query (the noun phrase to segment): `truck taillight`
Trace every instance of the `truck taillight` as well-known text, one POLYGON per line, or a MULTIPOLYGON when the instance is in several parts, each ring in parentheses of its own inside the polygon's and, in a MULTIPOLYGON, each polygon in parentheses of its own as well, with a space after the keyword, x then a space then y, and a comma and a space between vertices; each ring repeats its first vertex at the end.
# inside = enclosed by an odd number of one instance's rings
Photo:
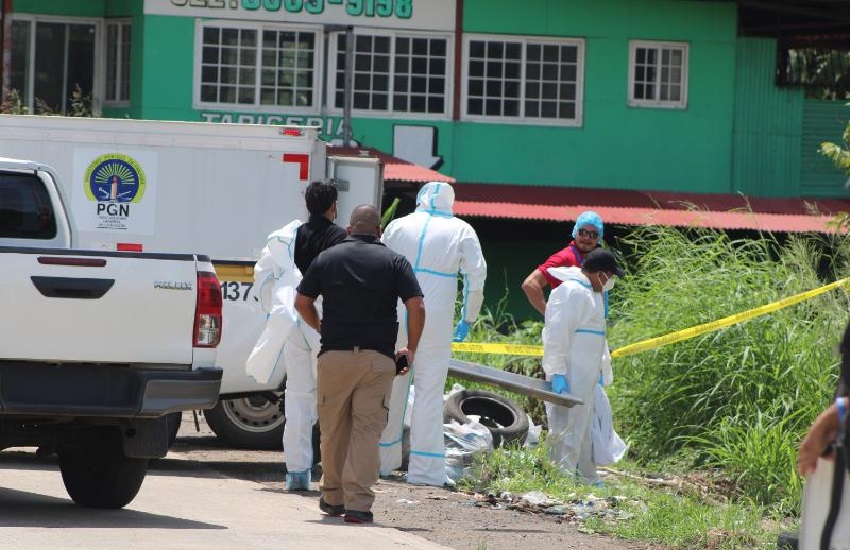
POLYGON ((220 283, 214 272, 200 271, 197 277, 197 301, 194 325, 194 334, 193 347, 216 347, 220 341, 222 326, 222 299, 220 283))

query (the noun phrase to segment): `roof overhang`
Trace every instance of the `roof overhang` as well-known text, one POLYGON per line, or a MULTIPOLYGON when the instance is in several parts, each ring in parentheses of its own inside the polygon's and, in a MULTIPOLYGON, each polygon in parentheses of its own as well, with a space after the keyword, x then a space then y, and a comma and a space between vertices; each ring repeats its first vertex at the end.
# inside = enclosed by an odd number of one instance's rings
POLYGON ((455 179, 431 169, 397 157, 370 147, 349 147, 329 146, 327 152, 328 156, 340 156, 371 157, 378 158, 384 167, 384 181, 422 184, 435 181, 454 183, 455 179))
POLYGON ((757 230, 772 232, 809 232, 832 233, 836 232, 829 224, 838 212, 850 212, 850 199, 816 199, 752 198, 741 195, 688 193, 601 189, 534 187, 510 185, 476 184, 455 184, 456 200, 453 211, 457 216, 566 222, 574 221, 582 211, 591 210, 597 211, 606 223, 622 225, 654 225, 727 229, 757 230))
POLYGON ((787 39, 796 36, 819 36, 822 41, 828 41, 828 36, 833 36, 838 40, 846 43, 847 35, 850 30, 850 3, 845 0, 737 0, 739 16, 739 34, 743 36, 767 36, 787 39))

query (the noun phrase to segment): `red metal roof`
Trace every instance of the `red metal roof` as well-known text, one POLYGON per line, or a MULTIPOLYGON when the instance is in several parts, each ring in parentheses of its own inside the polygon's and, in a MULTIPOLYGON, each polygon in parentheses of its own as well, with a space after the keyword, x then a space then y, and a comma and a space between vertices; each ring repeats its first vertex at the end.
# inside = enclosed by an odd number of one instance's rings
POLYGON ((433 181, 438 181, 454 183, 455 179, 425 167, 369 147, 345 147, 329 146, 327 155, 344 156, 354 156, 377 157, 384 166, 384 180, 389 181, 418 183, 427 183, 433 181))
POLYGON ((791 232, 813 231, 827 233, 835 232, 827 224, 837 212, 850 212, 850 199, 814 199, 754 198, 741 195, 571 188, 561 188, 487 184, 455 184, 456 200, 453 212, 460 216, 557 221, 573 221, 583 210, 596 210, 606 223, 629 225, 661 225, 791 232))

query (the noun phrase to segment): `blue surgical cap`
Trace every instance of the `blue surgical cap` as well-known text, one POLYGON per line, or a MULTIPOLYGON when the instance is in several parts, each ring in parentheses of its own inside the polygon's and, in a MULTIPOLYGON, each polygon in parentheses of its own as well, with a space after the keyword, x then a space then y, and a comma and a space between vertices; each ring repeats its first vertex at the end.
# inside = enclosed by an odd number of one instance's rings
POLYGON ((603 225, 602 220, 598 213, 591 211, 583 211, 578 217, 572 232, 572 237, 577 238, 579 229, 587 225, 591 225, 595 227, 599 235, 599 239, 602 239, 603 233, 603 225))

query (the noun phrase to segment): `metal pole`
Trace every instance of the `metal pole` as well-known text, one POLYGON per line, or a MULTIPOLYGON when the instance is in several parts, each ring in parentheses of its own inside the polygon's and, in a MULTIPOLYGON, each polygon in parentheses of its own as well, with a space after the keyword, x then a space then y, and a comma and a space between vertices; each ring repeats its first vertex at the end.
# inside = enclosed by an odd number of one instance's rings
POLYGON ((344 88, 343 125, 343 145, 347 147, 351 147, 352 139, 351 114, 352 111, 353 99, 354 58, 355 50, 354 33, 353 26, 346 26, 346 37, 345 42, 346 46, 345 59, 344 88))

